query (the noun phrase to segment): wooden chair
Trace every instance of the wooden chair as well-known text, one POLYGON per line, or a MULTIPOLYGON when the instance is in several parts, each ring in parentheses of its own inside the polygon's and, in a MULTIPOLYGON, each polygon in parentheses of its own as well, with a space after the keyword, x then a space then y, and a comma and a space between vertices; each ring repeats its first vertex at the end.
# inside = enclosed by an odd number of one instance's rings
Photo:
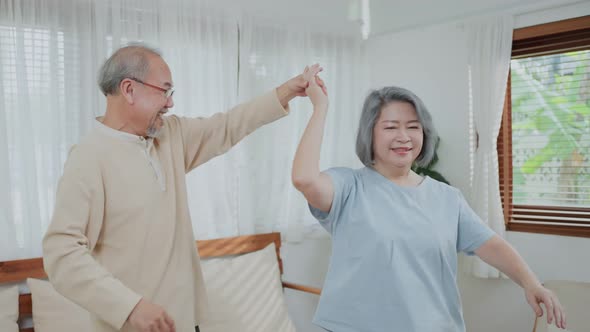
MULTIPOLYGON (((258 234, 208 240, 196 241, 199 252, 201 258, 210 258, 244 254, 263 249, 268 245, 274 242, 276 247, 276 251, 279 268, 282 276, 283 271, 282 260, 280 255, 281 239, 280 233, 269 233, 265 234, 258 234)), ((0 262, 0 284, 22 282, 29 278, 47 279, 47 276, 43 268, 43 262, 41 258, 28 259, 0 262)), ((22 326, 23 320, 32 316, 32 303, 31 294, 21 294, 19 298, 19 325, 22 326)), ((283 287, 319 295, 322 291, 317 288, 305 286, 283 281, 283 287)), ((21 328, 19 332, 34 332, 34 328, 21 328)))

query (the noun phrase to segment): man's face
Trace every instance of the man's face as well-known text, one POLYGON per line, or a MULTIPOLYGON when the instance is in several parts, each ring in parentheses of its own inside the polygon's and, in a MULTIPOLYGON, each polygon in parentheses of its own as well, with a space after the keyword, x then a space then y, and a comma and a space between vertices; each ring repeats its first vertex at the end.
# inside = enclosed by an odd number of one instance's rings
POLYGON ((132 122, 138 133, 143 136, 152 137, 157 137, 164 124, 162 117, 174 104, 172 95, 167 97, 166 91, 172 88, 173 84, 169 67, 161 57, 157 56, 150 56, 150 62, 148 74, 142 80, 134 80, 137 90, 137 94, 134 111, 132 115, 132 122))

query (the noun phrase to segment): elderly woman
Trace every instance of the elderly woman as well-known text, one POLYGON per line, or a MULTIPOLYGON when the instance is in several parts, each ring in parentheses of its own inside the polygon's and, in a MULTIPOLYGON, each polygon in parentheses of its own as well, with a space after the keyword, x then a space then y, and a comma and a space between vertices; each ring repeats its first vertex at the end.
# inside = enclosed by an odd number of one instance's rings
POLYGON ((565 315, 557 298, 541 284, 514 249, 485 225, 469 206, 459 190, 428 177, 422 177, 411 170, 412 164, 427 165, 433 156, 437 136, 428 110, 416 95, 403 88, 387 87, 371 92, 364 103, 359 125, 356 148, 357 154, 365 167, 360 169, 334 168, 319 172, 320 149, 328 106, 326 87, 316 74, 322 69, 314 65, 303 74, 310 85, 306 91, 315 109, 302 138, 293 162, 292 179, 295 186, 307 199, 312 213, 332 236, 333 246, 331 261, 314 322, 328 331, 343 332, 423 331, 452 332, 465 331, 460 299, 456 280, 458 251, 478 256, 507 275, 524 289, 526 299, 537 315, 543 315, 540 302, 546 307, 548 323, 554 320, 557 327, 565 328, 565 315))

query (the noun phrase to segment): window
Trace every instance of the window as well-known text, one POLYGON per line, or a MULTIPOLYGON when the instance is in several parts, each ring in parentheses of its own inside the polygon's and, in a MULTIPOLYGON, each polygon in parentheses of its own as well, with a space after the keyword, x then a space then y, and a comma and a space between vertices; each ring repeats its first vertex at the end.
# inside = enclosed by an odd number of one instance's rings
POLYGON ((511 65, 501 129, 498 139, 498 147, 500 178, 500 191, 508 230, 575 236, 590 237, 590 16, 514 30, 511 65))

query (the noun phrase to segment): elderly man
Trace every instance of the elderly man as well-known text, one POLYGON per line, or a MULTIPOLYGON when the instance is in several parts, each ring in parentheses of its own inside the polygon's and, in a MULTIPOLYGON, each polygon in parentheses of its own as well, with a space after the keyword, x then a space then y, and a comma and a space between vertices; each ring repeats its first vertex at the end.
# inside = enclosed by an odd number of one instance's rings
MULTIPOLYGON (((288 102, 296 96, 303 96, 308 83, 299 75, 262 96, 240 105, 225 113, 220 113, 208 118, 185 118, 174 116, 163 117, 173 105, 173 83, 169 67, 156 50, 140 44, 120 48, 106 61, 100 71, 99 86, 108 100, 105 116, 97 118, 96 127, 71 150, 59 184, 53 218, 43 242, 45 268, 51 282, 59 292, 91 312, 93 331, 148 331, 153 332, 192 331, 206 315, 207 303, 199 256, 195 245, 187 201, 185 174, 214 157, 227 151, 244 137, 261 126, 288 114, 288 102)), ((321 70, 317 65, 312 68, 316 73, 321 70)))

